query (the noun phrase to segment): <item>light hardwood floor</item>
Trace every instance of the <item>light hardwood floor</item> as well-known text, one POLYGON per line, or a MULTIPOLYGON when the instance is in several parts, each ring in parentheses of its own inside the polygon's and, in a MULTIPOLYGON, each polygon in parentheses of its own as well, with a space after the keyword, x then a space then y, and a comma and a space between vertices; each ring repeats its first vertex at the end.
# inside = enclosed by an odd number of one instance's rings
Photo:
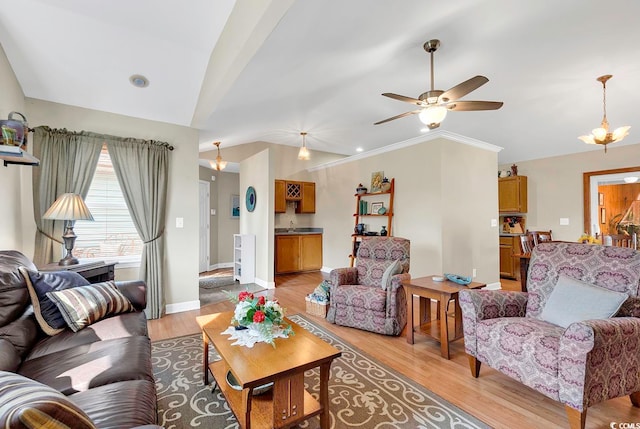
MULTIPOLYGON (((481 369, 478 380, 471 376, 462 339, 451 344, 451 360, 441 359, 439 343, 417 332, 414 346, 407 343, 404 334, 398 337, 390 337, 333 325, 318 317, 310 316, 315 322, 376 359, 417 382, 495 428, 538 428, 551 429, 569 427, 563 405, 546 397, 485 365, 481 369)), ((318 272, 276 276, 276 289, 265 292, 269 296, 275 296, 287 310, 287 314, 305 313, 304 296, 310 293, 322 280, 324 275, 318 272)), ((205 306, 199 310, 173 314, 148 322, 150 338, 156 340, 200 332, 194 318, 198 315, 232 310, 233 306, 229 301, 205 306)), ((640 409, 632 406, 627 396, 605 402, 589 408, 586 428, 609 428, 611 422, 627 422, 640 423, 640 409)), ((501 279, 503 289, 519 290, 519 282, 501 279)))

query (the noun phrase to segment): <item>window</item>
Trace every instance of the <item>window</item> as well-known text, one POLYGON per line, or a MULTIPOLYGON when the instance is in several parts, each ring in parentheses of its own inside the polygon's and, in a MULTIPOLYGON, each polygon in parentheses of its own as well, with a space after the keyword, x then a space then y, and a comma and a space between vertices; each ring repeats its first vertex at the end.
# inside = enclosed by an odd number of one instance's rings
POLYGON ((84 259, 102 260, 111 262, 116 261, 120 263, 139 263, 142 251, 143 244, 136 230, 128 210, 107 149, 105 144, 101 152, 95 174, 85 201, 95 221, 76 221, 74 231, 78 237, 73 250, 74 256, 84 259))

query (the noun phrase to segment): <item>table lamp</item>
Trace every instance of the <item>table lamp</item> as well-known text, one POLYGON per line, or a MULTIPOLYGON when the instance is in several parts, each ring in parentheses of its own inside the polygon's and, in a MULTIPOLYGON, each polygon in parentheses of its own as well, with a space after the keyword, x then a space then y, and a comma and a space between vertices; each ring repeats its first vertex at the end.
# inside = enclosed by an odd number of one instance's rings
POLYGON ((58 264, 62 266, 74 265, 79 263, 79 260, 73 256, 72 252, 77 235, 73 231, 74 224, 76 220, 94 220, 88 208, 80 195, 71 193, 65 193, 58 197, 54 203, 48 209, 43 216, 44 219, 59 220, 65 220, 65 230, 63 235, 64 245, 66 250, 66 254, 64 258, 60 260, 58 264))

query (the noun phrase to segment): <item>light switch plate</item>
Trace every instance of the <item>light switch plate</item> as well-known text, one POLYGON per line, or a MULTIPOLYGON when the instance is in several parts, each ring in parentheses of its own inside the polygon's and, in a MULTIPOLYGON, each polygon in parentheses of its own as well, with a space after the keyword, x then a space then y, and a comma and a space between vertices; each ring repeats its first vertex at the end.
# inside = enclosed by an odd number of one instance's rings
POLYGON ((492 226, 490 227, 496 227, 498 226, 498 222, 497 219, 491 219, 490 225, 492 226))
POLYGON ((184 226, 184 219, 181 217, 177 217, 176 220, 176 228, 183 228, 184 226))
POLYGON ((569 218, 560 218, 560 225, 569 225, 569 218))
POLYGON ((211 215, 214 216, 216 215, 216 209, 211 209, 210 212, 211 215))

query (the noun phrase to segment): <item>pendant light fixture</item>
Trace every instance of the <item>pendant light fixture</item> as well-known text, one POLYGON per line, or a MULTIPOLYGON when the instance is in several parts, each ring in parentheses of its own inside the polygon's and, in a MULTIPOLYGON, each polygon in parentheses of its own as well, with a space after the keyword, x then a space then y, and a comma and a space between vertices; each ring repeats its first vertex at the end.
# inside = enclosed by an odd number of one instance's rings
POLYGON ((601 82, 603 87, 603 118, 600 127, 592 130, 592 134, 578 137, 579 139, 588 144, 600 144, 604 146, 606 154, 607 149, 607 144, 615 143, 624 139, 628 134, 629 126, 620 127, 611 132, 609 130, 609 125, 606 114, 606 83, 613 75, 604 75, 597 78, 597 81, 601 82))
POLYGON ((309 160, 310 158, 310 154, 306 146, 306 140, 305 140, 307 133, 305 132, 301 132, 300 134, 302 137, 302 145, 299 151, 298 155, 298 159, 301 160, 309 160))
POLYGON ((217 148, 217 156, 215 160, 215 165, 211 165, 217 170, 220 171, 225 169, 227 164, 227 162, 222 160, 219 147, 221 143, 222 142, 215 142, 213 143, 217 148))

